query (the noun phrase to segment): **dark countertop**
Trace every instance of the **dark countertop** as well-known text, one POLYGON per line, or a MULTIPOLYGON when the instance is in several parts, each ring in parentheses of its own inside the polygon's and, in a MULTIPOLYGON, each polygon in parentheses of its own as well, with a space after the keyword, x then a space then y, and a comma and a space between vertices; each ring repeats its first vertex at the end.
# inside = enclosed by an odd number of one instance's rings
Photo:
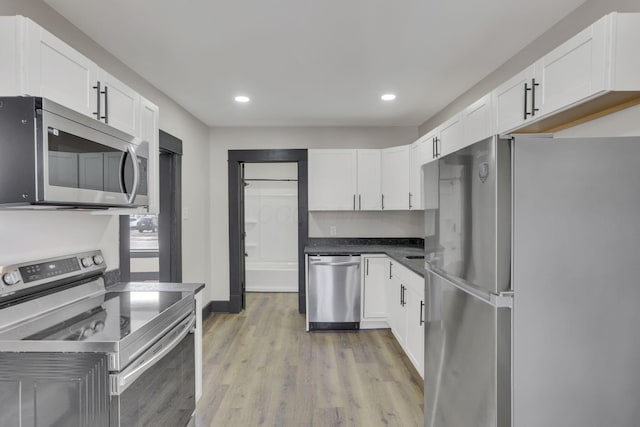
POLYGON ((326 255, 330 255, 347 254, 351 255, 362 254, 382 254, 386 255, 412 271, 424 277, 424 260, 409 260, 405 257, 412 256, 424 256, 424 248, 413 246, 406 246, 391 244, 387 245, 374 243, 370 244, 352 244, 342 241, 338 241, 334 244, 324 240, 321 244, 315 244, 307 245, 304 249, 305 254, 326 255))
POLYGON ((201 291, 205 287, 205 283, 186 283, 164 282, 120 282, 107 287, 107 291, 136 291, 134 292, 143 291, 175 291, 192 292, 195 294, 201 291))

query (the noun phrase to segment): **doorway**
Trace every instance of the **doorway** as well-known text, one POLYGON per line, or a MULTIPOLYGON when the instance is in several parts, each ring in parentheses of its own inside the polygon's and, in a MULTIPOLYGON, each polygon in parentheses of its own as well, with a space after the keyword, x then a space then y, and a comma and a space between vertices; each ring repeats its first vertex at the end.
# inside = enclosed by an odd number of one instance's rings
POLYGON ((159 136, 159 214, 120 215, 120 281, 134 281, 182 282, 181 243, 181 171, 182 141, 160 129, 159 136))
POLYGON ((246 273, 247 235, 245 228, 245 164, 262 163, 293 163, 297 165, 297 219, 297 247, 296 252, 298 269, 297 273, 298 309, 300 313, 305 313, 305 287, 304 248, 307 243, 308 235, 307 156, 307 149, 275 149, 273 150, 228 150, 229 198, 229 241, 230 273, 229 292, 230 298, 226 307, 218 303, 216 311, 226 311, 232 313, 240 313, 245 307, 245 303, 247 279, 246 273))
POLYGON ((298 194, 297 187, 297 163, 244 163, 245 243, 245 292, 298 292, 297 225, 298 194))

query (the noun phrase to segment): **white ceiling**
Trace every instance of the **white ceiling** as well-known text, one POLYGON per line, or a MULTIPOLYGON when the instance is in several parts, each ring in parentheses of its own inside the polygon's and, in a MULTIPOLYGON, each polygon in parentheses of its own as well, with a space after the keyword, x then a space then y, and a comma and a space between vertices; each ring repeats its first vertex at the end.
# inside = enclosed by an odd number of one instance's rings
POLYGON ((586 0, 188 0, 44 0, 51 6, 114 55, 205 123, 214 126, 418 126, 487 75, 586 0), (232 99, 237 93, 251 96, 250 104, 237 104, 232 99), (397 93, 397 99, 391 103, 380 101, 380 95, 387 92, 397 93))

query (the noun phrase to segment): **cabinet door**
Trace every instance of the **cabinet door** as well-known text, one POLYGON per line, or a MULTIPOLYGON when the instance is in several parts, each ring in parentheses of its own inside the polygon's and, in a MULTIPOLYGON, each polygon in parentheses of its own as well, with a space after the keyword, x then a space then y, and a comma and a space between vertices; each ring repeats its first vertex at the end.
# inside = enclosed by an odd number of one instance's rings
POLYGON ((98 80, 101 86, 101 104, 103 121, 113 127, 133 136, 140 137, 140 123, 139 119, 140 105, 140 98, 139 94, 105 71, 100 69, 98 73, 98 80))
POLYGON ((340 149, 310 149, 308 153, 308 170, 309 210, 326 211, 355 210, 356 206, 357 158, 356 150, 340 149))
POLYGON ((385 284, 387 315, 388 325, 398 340, 397 333, 397 325, 399 321, 400 291, 398 280, 392 277, 393 272, 394 262, 388 259, 387 259, 385 267, 385 284))
POLYGON ((463 145, 461 148, 479 141, 492 135, 492 123, 493 119, 491 99, 491 95, 488 94, 483 97, 466 108, 462 113, 463 145))
POLYGON ((534 114, 541 116, 562 109, 602 91, 607 89, 607 20, 604 17, 543 57, 535 63, 534 76, 536 81, 534 108, 539 109, 534 114))
POLYGON ((382 180, 383 210, 409 210, 409 190, 410 148, 409 144, 404 146, 394 147, 382 150, 382 159, 381 163, 382 171, 382 180))
POLYGON ((18 96, 23 94, 22 87, 22 46, 23 42, 22 37, 22 29, 25 19, 19 16, 0 16, 0 58, 3 58, 0 62, 0 93, 4 96, 18 96))
POLYGON ((424 209, 423 196, 423 177, 422 166, 432 160, 432 156, 431 152, 433 141, 428 138, 422 138, 411 145, 410 154, 411 163, 410 170, 410 196, 409 210, 420 210, 424 209))
MULTIPOLYGON (((424 286, 422 286, 422 292, 414 286, 408 286, 405 292, 407 324, 407 333, 405 347, 408 356, 421 376, 424 376, 424 286)), ((423 278, 416 276, 415 282, 421 282, 423 278)))
POLYGON ((388 260, 386 257, 372 257, 366 256, 362 258, 363 277, 362 302, 363 311, 362 316, 363 320, 385 320, 387 316, 386 288, 387 280, 386 276, 388 260))
POLYGON ((357 210, 381 210, 381 167, 380 150, 375 150, 357 150, 357 187, 358 191, 357 210))
POLYGON ((525 116, 525 112, 531 112, 531 90, 525 96, 525 84, 530 87, 533 76, 534 67, 530 66, 495 89, 492 93, 492 101, 495 111, 495 129, 496 133, 504 133, 514 129, 523 124, 529 118, 525 116))
POLYGON ((95 118, 97 110, 97 95, 94 86, 97 79, 97 66, 87 58, 30 20, 26 19, 24 60, 25 68, 24 95, 28 95, 45 97, 76 111, 95 118))
POLYGON ((202 339, 203 329, 202 320, 203 298, 203 292, 201 291, 195 294, 196 325, 194 333, 195 369, 195 402, 197 403, 200 399, 202 395, 202 383, 203 379, 202 360, 202 339))
POLYGON ((144 98, 140 96, 140 136, 142 140, 149 142, 149 178, 148 182, 149 210, 150 213, 159 213, 159 109, 156 105, 144 98))
POLYGON ((464 146, 462 123, 462 114, 458 113, 438 127, 439 133, 439 145, 438 152, 440 157, 458 150, 464 146))

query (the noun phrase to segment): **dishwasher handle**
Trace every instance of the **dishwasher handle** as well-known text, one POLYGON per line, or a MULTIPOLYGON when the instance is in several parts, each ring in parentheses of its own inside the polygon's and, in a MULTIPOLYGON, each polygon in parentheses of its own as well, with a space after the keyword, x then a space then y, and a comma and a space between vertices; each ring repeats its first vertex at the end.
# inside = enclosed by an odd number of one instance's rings
POLYGON ((353 266, 360 265, 360 261, 354 262, 330 262, 316 261, 312 259, 311 261, 310 259, 310 265, 329 266, 353 266))

